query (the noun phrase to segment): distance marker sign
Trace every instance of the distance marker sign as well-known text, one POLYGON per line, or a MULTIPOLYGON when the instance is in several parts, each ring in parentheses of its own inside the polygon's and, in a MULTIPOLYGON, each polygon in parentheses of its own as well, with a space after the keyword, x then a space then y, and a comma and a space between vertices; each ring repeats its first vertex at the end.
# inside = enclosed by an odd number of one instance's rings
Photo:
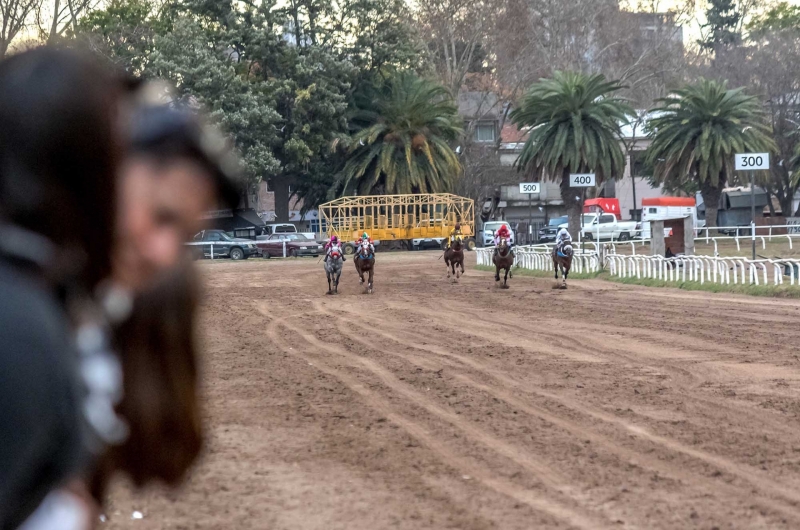
POLYGON ((752 171, 757 170, 768 170, 770 167, 770 158, 769 153, 745 153, 741 154, 735 154, 735 169, 738 170, 752 171))
POLYGON ((540 183, 519 183, 519 192, 522 194, 536 194, 540 193, 540 183))
POLYGON ((592 187, 596 185, 596 177, 594 173, 589 173, 587 174, 570 174, 570 187, 592 187))

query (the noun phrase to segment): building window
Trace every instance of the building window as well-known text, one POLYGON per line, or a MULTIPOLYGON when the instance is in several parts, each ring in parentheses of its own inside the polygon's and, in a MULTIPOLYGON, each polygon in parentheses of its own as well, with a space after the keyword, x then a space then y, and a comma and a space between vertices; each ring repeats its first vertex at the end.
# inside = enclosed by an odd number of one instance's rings
POLYGON ((477 142, 494 142, 496 138, 496 128, 494 123, 484 123, 476 125, 474 133, 474 140, 477 142))

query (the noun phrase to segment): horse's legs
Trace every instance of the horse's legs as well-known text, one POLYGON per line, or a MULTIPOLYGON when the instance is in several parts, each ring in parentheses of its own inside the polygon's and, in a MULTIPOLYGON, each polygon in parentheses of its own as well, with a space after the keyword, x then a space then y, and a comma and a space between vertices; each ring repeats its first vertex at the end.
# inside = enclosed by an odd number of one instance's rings
POLYGON ((506 288, 507 288, 507 280, 509 275, 510 269, 510 267, 506 267, 508 268, 505 268, 505 274, 503 283, 503 287, 506 288))
POLYGON ((368 282, 368 289, 367 293, 372 294, 373 288, 373 286, 374 264, 373 267, 371 267, 369 271, 368 282))
POLYGON ((558 269, 559 265, 557 261, 555 260, 552 262, 554 263, 555 279, 557 280, 559 276, 558 275, 558 269))
POLYGON ((496 268, 495 281, 498 282, 500 281, 500 277, 499 275, 500 271, 500 267, 496 264, 495 263, 496 268))
POLYGON ((341 274, 341 268, 336 274, 334 282, 334 294, 338 294, 338 287, 341 274))
POLYGON ((326 270, 326 274, 329 287, 328 292, 327 294, 331 294, 332 290, 331 273, 327 271, 326 270))

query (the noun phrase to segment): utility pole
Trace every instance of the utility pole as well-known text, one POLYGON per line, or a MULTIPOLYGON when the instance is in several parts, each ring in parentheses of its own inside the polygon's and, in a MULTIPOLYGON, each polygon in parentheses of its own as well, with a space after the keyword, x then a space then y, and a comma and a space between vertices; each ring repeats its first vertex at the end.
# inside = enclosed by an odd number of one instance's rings
POLYGON ((755 205, 755 171, 750 171, 751 203, 751 229, 752 251, 752 259, 755 260, 756 258, 756 225, 755 218, 756 220, 755 205))

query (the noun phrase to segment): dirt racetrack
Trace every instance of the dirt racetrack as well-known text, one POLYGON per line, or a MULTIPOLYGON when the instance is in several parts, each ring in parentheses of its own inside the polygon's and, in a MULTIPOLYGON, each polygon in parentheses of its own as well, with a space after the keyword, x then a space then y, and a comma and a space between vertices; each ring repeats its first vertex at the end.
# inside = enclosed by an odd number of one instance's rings
POLYGON ((626 286, 601 280, 573 281, 567 291, 551 290, 552 280, 515 277, 508 291, 496 290, 491 273, 473 271, 474 254, 468 254, 468 271, 458 284, 448 283, 437 252, 378 254, 374 295, 361 295, 351 260, 346 263, 339 297, 326 296, 325 272, 315 259, 201 263, 208 286, 202 329, 207 349, 204 382, 210 439, 203 460, 181 492, 133 492, 124 484, 115 484, 103 528, 126 529, 517 529, 584 528, 755 529, 800 528, 800 302, 626 286), (143 520, 131 520, 133 509, 144 513, 143 520))

